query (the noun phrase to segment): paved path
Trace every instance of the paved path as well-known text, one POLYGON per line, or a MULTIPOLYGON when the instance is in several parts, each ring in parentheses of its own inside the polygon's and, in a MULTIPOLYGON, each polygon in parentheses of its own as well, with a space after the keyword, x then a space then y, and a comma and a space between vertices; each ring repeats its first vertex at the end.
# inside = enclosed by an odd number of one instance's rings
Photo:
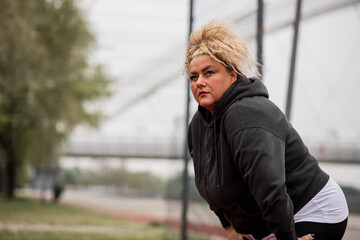
MULTIPOLYGON (((164 223, 174 227, 180 227, 181 211, 181 204, 179 201, 171 200, 166 200, 161 198, 149 199, 133 198, 110 195, 106 195, 98 193, 90 192, 66 190, 62 199, 61 203, 95 211, 115 216, 145 223, 154 222, 164 223)), ((189 230, 206 234, 212 236, 211 240, 223 240, 224 233, 220 226, 217 218, 209 209, 208 204, 190 202, 188 212, 189 230)), ((343 240, 360 240, 360 215, 351 214, 349 217, 348 227, 343 240)))
MULTIPOLYGON (((145 223, 156 222, 163 223, 172 227, 179 228, 181 227, 181 203, 176 200, 168 200, 161 198, 144 199, 140 198, 133 198, 111 195, 107 195, 92 193, 77 191, 66 191, 60 203, 74 206, 85 209, 89 209, 98 212, 105 213, 110 215, 145 223)), ((223 229, 220 226, 217 217, 210 211, 208 206, 203 203, 194 202, 189 203, 188 216, 189 221, 188 226, 189 230, 192 231, 216 237, 223 237, 224 235, 223 229)))

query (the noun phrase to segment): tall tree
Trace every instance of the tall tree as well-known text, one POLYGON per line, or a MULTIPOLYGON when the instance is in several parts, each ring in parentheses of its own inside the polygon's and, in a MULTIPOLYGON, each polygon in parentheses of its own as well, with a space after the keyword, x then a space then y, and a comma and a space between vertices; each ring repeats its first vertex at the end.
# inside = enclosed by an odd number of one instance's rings
POLYGON ((1 190, 9 197, 13 197, 17 179, 17 174, 28 161, 34 165, 43 166, 56 160, 62 142, 71 132, 75 125, 86 122, 94 126, 99 123, 101 116, 100 112, 86 108, 85 104, 109 95, 108 88, 110 81, 103 72, 101 66, 89 64, 88 54, 93 46, 94 38, 85 19, 74 0, 40 0, 34 1, 2 0, 0 10, 0 21, 2 26, 0 30, 0 174, 1 190))

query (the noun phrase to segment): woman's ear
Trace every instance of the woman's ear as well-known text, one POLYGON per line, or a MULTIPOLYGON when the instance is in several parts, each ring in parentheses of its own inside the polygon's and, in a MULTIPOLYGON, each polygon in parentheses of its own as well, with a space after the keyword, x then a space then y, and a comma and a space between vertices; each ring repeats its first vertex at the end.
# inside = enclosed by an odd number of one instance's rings
POLYGON ((230 74, 232 82, 235 82, 237 79, 237 72, 233 70, 231 70, 230 74))

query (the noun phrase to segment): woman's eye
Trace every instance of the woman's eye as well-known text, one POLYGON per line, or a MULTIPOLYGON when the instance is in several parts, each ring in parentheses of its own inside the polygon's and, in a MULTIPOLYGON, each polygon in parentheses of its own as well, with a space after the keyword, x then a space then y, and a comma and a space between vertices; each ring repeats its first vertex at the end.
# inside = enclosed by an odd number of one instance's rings
POLYGON ((197 76, 189 76, 189 79, 192 81, 196 81, 197 80, 197 76))
POLYGON ((206 75, 211 75, 215 73, 212 71, 206 71, 206 75))

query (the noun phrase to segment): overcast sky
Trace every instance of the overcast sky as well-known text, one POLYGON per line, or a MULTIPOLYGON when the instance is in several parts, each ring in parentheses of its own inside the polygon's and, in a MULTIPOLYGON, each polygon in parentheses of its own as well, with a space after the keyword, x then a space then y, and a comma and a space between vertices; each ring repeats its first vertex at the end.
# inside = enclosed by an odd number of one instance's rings
MULTIPOLYGON (((188 0, 82 0, 82 6, 97 40, 97 46, 93 53, 93 61, 103 64, 107 73, 116 80, 112 88, 114 92, 113 98, 96 105, 108 114, 109 118, 102 124, 98 131, 80 127, 73 136, 74 141, 89 140, 136 138, 154 139, 160 137, 182 141, 184 134, 184 125, 186 80, 182 70, 186 47, 188 30, 188 0)), ((338 144, 352 144, 360 148, 360 112, 358 92, 360 87, 360 9, 359 4, 329 12, 301 21, 292 116, 292 123, 307 142, 315 143, 324 142, 334 142, 338 144)), ((264 51, 264 82, 270 92, 270 97, 284 112, 285 106, 291 47, 293 32, 291 25, 265 34, 264 51)), ((254 12, 256 1, 228 1, 210 0, 195 1, 194 12, 194 29, 214 18, 234 20, 244 14, 254 12)), ((255 19, 244 21, 244 32, 254 35, 255 19)), ((277 14, 266 13, 265 21, 276 20, 277 14)), ((288 3, 287 13, 294 10, 294 2, 288 3)), ((264 1, 267 5, 276 4, 280 0, 264 1)), ((197 105, 192 101, 192 116, 197 105)), ((250 41, 250 45, 255 55, 254 42, 250 41)))

